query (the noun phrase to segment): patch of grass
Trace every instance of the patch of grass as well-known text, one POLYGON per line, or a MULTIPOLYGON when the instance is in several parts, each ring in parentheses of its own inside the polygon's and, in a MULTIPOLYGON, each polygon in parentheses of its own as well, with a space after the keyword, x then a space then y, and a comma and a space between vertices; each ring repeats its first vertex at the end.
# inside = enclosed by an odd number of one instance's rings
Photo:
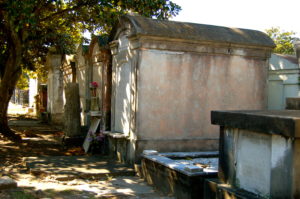
POLYGON ((13 197, 11 198, 18 199, 31 199, 36 198, 36 197, 29 193, 27 193, 23 191, 13 191, 15 192, 11 192, 10 195, 13 197))

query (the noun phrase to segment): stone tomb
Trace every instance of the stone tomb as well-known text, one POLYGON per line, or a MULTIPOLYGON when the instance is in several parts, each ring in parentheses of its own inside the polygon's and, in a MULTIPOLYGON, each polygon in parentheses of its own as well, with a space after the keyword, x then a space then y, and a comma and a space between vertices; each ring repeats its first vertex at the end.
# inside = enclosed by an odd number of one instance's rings
POLYGON ((162 152, 187 151, 206 151, 218 149, 218 128, 210 124, 210 110, 247 109, 266 109, 266 83, 269 55, 275 43, 265 34, 258 31, 198 24, 156 20, 139 16, 128 16, 120 17, 119 23, 113 30, 111 46, 113 59, 112 90, 112 109, 111 132, 106 133, 110 136, 111 149, 122 159, 135 163, 140 162, 140 155, 144 149, 152 149, 162 152))
POLYGON ((88 127, 90 124, 92 119, 90 118, 94 115, 103 115, 101 126, 105 129, 109 129, 110 119, 111 83, 111 57, 109 48, 108 43, 108 37, 104 35, 100 36, 93 35, 90 46, 80 45, 77 51, 76 58, 76 80, 79 84, 80 92, 80 105, 82 110, 81 115, 81 122, 82 126, 88 127), (92 90, 91 82, 96 82, 98 86, 92 90))
POLYGON ((168 195, 173 195, 177 198, 191 199, 194 198, 203 198, 204 190, 204 183, 205 179, 217 178, 218 164, 218 152, 183 152, 163 153, 159 153, 149 150, 144 150, 142 157, 142 171, 143 176, 148 183, 154 186, 159 190, 168 195))
POLYGON ((219 177, 220 183, 226 184, 231 188, 236 190, 231 192, 233 195, 238 194, 240 190, 245 190, 260 197, 269 198, 300 198, 300 158, 299 154, 300 150, 300 111, 284 110, 286 111, 212 111, 212 123, 221 126, 220 131, 219 173, 219 177))
POLYGON ((108 43, 109 39, 105 34, 100 36, 93 36, 91 42, 89 51, 90 57, 90 68, 91 72, 88 84, 92 82, 97 82, 98 86, 96 89, 97 96, 93 96, 90 90, 90 113, 97 113, 98 110, 102 117, 101 122, 102 130, 106 130, 110 129, 111 94, 111 81, 112 81, 111 77, 112 73, 111 62, 111 54, 108 43))
POLYGON ((89 55, 88 50, 89 52, 89 46, 87 45, 79 45, 75 56, 76 68, 76 82, 78 83, 79 87, 80 106, 81 112, 80 111, 81 122, 81 126, 88 126, 89 116, 88 114, 90 109, 88 101, 89 102, 90 101, 89 96, 89 85, 91 81, 91 73, 89 65, 89 55))

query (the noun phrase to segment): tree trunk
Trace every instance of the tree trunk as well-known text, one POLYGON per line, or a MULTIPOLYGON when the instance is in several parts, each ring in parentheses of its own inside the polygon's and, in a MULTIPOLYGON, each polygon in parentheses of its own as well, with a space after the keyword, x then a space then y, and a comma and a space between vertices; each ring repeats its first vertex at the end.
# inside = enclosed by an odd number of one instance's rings
POLYGON ((21 137, 13 132, 9 127, 8 124, 8 120, 7 113, 9 102, 14 90, 21 73, 21 67, 22 49, 20 43, 16 45, 16 43, 13 43, 9 48, 9 56, 6 62, 5 66, 5 70, 3 76, 1 77, 0 84, 0 133, 4 136, 12 140, 16 141, 20 141, 21 137))
POLYGON ((19 141, 20 140, 20 136, 16 135, 9 127, 8 124, 8 120, 7 113, 9 102, 13 92, 14 88, 14 81, 9 81, 11 82, 7 83, 8 87, 1 86, 3 85, 2 81, 1 80, 0 91, 0 127, 1 125, 0 133, 6 137, 15 141, 19 141))

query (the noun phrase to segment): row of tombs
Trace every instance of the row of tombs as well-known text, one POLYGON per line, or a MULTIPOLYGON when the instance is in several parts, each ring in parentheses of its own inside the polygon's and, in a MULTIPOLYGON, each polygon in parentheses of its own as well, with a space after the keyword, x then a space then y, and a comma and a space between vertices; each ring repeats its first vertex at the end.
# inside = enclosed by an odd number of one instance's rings
POLYGON ((111 36, 93 36, 90 46, 80 45, 76 55, 64 56, 49 53, 47 64, 50 69, 48 81, 48 110, 51 122, 57 124, 68 123, 66 137, 84 137, 95 120, 100 120, 101 131, 107 137, 109 153, 115 155, 118 159, 131 163, 147 181, 167 193, 171 193, 180 198, 300 198, 300 161, 296 154, 300 149, 298 137, 300 133, 299 126, 300 113, 295 110, 267 111, 267 77, 270 55, 275 45, 267 35, 259 31, 170 21, 163 21, 136 16, 127 15, 120 18, 111 36))

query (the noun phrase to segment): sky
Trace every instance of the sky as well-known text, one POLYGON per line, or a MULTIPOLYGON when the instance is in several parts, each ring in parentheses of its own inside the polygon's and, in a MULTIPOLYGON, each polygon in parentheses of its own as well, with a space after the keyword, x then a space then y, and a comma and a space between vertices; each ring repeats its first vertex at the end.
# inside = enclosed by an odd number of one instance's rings
POLYGON ((282 30, 287 31, 292 31, 296 32, 296 36, 300 38, 300 0, 227 0, 173 0, 171 1, 181 6, 182 9, 178 16, 170 20, 189 22, 222 26, 231 27, 259 30, 263 31, 272 27, 278 27, 282 30))

